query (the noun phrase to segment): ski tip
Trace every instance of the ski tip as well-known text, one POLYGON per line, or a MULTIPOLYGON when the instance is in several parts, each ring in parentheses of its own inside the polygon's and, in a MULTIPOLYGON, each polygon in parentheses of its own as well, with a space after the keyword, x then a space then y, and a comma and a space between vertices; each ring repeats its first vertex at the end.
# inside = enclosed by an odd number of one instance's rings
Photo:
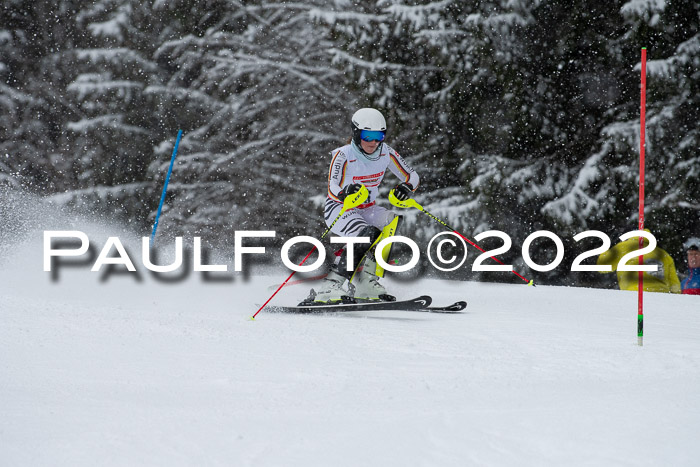
POLYGON ((534 287, 535 285, 534 280, 530 280, 527 285, 529 286, 533 286, 534 287))

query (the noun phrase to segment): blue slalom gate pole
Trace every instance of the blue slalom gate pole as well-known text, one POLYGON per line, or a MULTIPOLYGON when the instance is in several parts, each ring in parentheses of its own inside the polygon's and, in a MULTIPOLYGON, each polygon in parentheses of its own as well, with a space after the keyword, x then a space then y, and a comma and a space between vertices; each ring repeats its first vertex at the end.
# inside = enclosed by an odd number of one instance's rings
POLYGON ((172 155, 170 164, 166 178, 155 220, 155 221, 150 239, 150 246, 153 246, 155 236, 165 198, 169 181, 172 171, 178 148, 181 137, 183 132, 179 129, 174 149, 172 155))

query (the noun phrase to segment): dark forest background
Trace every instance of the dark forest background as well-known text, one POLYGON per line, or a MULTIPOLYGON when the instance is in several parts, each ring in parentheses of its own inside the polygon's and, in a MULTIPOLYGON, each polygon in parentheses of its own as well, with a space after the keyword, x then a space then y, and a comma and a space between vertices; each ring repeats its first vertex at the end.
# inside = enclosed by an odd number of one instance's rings
MULTIPOLYGON (((3 0, 0 10, 0 187, 40 195, 60 205, 109 217, 149 235, 178 129, 184 130, 158 235, 204 236, 209 243, 232 246, 233 230, 276 230, 279 237, 323 232, 321 211, 330 152, 350 136, 350 117, 357 107, 378 107, 389 120, 389 142, 421 173, 420 203, 471 238, 484 230, 499 229, 512 236, 514 247, 503 259, 523 269, 519 247, 528 234, 545 228, 559 234, 567 248, 564 263, 552 272, 531 274, 551 284, 605 285, 610 277, 567 273, 573 258, 596 243, 574 242, 572 236, 587 229, 602 230, 616 243, 620 234, 637 228, 641 47, 648 48, 646 225, 684 271, 683 240, 700 232, 700 3, 694 0, 570 1, 342 1, 270 2, 264 1, 3 0)), ((438 225, 415 213, 407 213, 405 234, 424 241, 439 231, 438 225)), ((550 241, 533 244, 533 256, 543 262, 553 255, 550 241)), ((387 179, 385 192, 395 184, 387 179)))

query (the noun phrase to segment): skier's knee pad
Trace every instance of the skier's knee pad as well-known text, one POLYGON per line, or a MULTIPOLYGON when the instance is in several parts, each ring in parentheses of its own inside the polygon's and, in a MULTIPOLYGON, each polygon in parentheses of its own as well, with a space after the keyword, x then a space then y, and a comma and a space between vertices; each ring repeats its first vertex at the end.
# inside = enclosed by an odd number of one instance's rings
MULTIPOLYGON (((402 216, 396 216, 392 221, 383 228, 381 234, 381 238, 384 239, 391 237, 397 234, 398 229, 401 223, 402 216)), ((392 243, 387 244, 389 245, 384 246, 381 252, 375 252, 375 257, 379 256, 383 259, 385 263, 388 263, 391 253, 392 247, 392 243)), ((380 277, 384 277, 384 268, 380 265, 378 265, 376 271, 376 275, 380 277)))
POLYGON ((387 238, 396 235, 398 231, 400 225, 403 218, 402 216, 395 216, 381 231, 382 238, 387 238))

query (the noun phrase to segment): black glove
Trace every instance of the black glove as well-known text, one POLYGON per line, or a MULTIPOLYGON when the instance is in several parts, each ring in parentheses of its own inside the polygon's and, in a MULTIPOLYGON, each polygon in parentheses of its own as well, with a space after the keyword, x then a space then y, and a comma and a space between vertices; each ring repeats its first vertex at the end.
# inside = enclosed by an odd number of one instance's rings
POLYGON ((338 198, 342 201, 344 201, 347 196, 356 193, 362 189, 363 185, 359 183, 355 183, 349 185, 342 189, 340 193, 338 194, 338 198))
POLYGON ((394 188, 394 194, 396 198, 400 201, 405 201, 411 198, 413 194, 413 187, 405 182, 398 185, 394 188))

